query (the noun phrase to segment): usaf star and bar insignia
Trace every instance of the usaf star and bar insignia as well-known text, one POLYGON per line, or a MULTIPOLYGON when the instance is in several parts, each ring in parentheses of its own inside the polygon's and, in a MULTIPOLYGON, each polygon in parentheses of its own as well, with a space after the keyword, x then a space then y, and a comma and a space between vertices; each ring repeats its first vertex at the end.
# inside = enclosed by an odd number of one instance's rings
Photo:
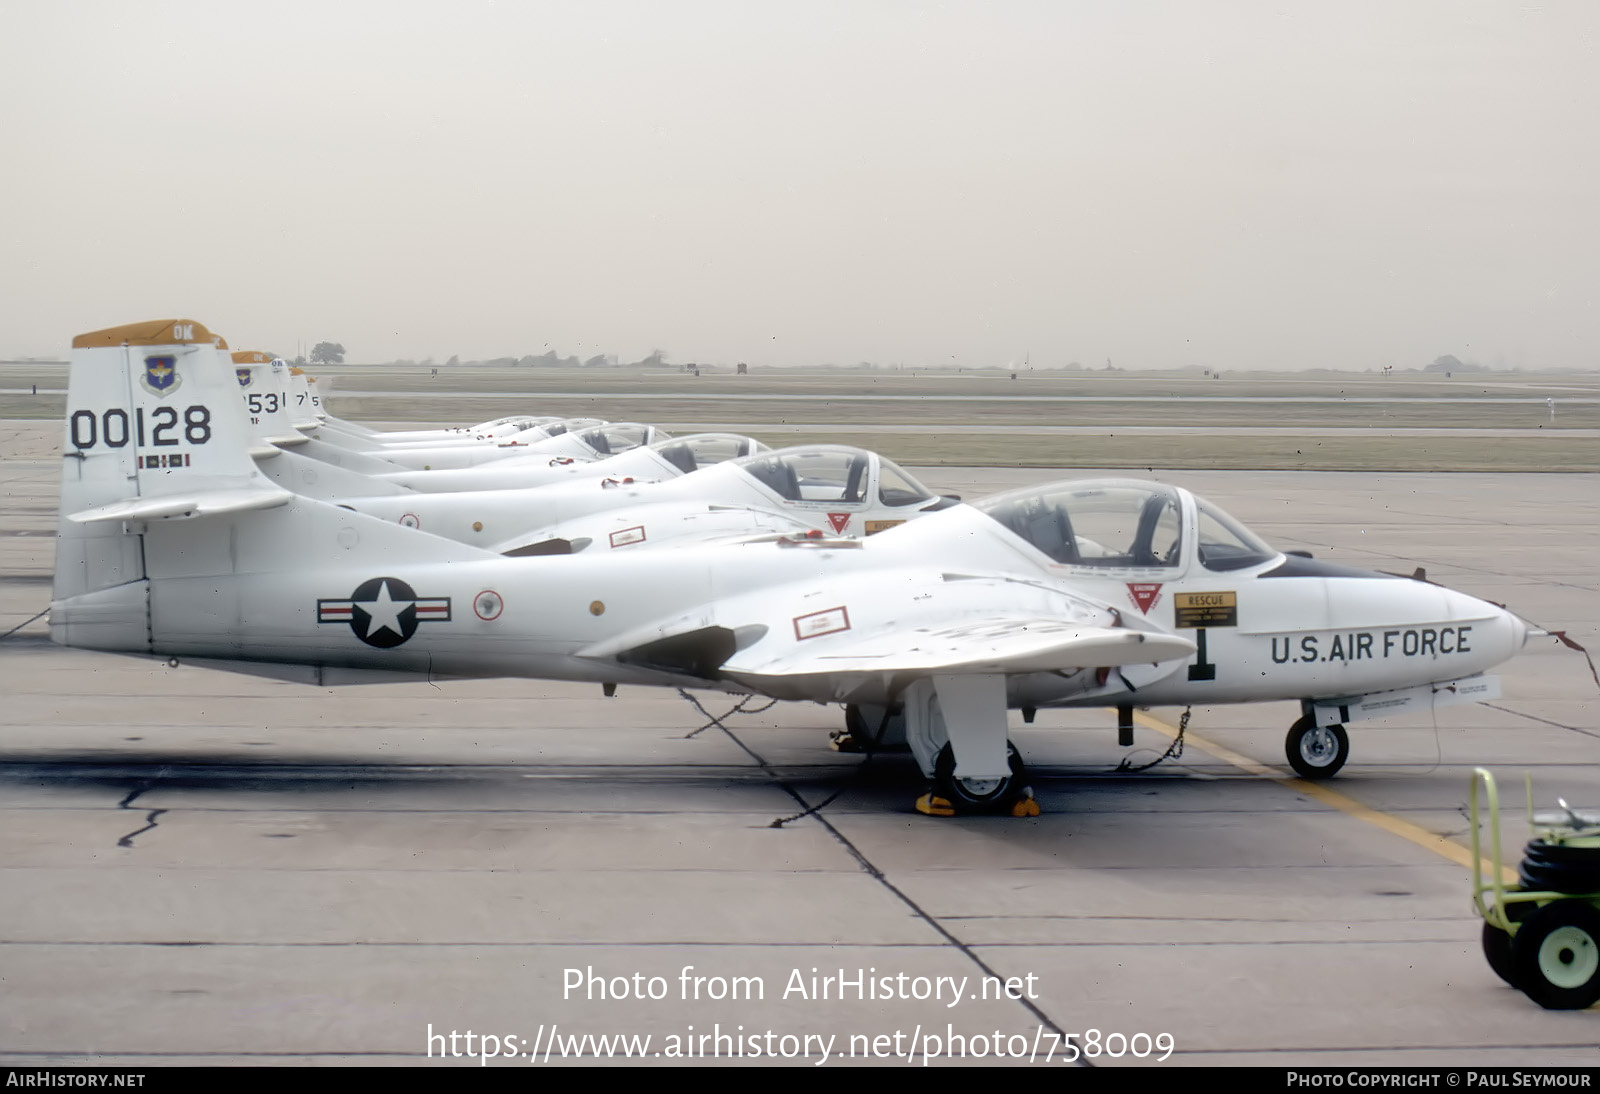
POLYGON ((408 584, 396 578, 386 577, 366 580, 346 599, 317 599, 318 623, 348 623, 356 637, 367 644, 379 648, 393 648, 407 641, 423 622, 449 622, 451 618, 451 598, 419 598, 408 584))

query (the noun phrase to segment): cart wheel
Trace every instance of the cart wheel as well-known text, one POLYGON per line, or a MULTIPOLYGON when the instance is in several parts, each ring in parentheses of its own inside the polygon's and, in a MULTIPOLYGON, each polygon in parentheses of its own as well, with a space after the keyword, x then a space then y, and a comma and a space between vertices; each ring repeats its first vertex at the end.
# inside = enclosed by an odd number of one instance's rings
POLYGON ((1291 726, 1285 742, 1287 760, 1298 775, 1309 780, 1329 779, 1340 770, 1349 757, 1349 741, 1343 725, 1320 727, 1309 717, 1302 717, 1291 726))
POLYGON ((1484 922, 1481 936, 1483 953, 1491 969, 1506 983, 1516 989, 1521 987, 1516 977, 1516 968, 1513 957, 1513 940, 1511 935, 1497 927, 1484 922))
MULTIPOLYGON (((1485 921, 1481 936, 1484 955, 1492 970, 1510 986, 1520 989, 1514 955, 1513 936, 1485 921)), ((1504 912, 1507 918, 1514 923, 1521 924, 1535 907, 1531 902, 1509 902, 1504 905, 1504 912)))
POLYGON ((1600 911, 1586 901, 1568 899, 1545 905, 1532 913, 1518 929, 1512 946, 1517 978, 1516 985, 1545 1009, 1586 1009, 1600 999, 1600 911))

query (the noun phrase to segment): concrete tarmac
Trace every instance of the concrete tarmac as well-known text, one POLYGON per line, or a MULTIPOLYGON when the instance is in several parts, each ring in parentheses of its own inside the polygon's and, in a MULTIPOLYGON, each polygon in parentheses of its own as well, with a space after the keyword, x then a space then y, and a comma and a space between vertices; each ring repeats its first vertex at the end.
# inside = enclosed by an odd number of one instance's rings
MULTIPOLYGON (((506 680, 324 689, 51 646, 40 618, 0 643, 0 1064, 324 1064, 475 1065, 489 1033, 499 1066, 616 1063, 629 1051, 649 1062, 794 1063, 915 1063, 961 1036, 968 1062, 1065 1065, 1062 1034, 1096 1066, 1177 1065, 1600 1065, 1595 1013, 1546 1012, 1496 978, 1481 955, 1467 872, 1447 851, 1467 842, 1466 790, 1474 765, 1495 769, 1506 798, 1506 858, 1521 857, 1521 772, 1531 769, 1539 802, 1600 805, 1600 691, 1581 655, 1548 642, 1502 667, 1503 699, 1352 727, 1352 763, 1319 794, 1288 776, 1281 749, 1294 704, 1195 709, 1190 728, 1207 742, 1138 775, 1114 772, 1164 752, 1179 711, 1148 711, 1132 751, 1118 748, 1110 712, 1041 712, 1034 726, 1013 725, 1044 815, 933 820, 911 810, 924 782, 906 757, 836 755, 825 746, 838 709, 787 703, 713 724, 674 692, 506 680)), ((1600 649, 1600 475, 1162 473, 1212 499, 1278 546, 1361 567, 1427 574, 1600 649)), ((0 456, 0 632, 47 608, 56 510, 55 426, 4 424, 0 456)), ((1059 475, 1029 469, 921 470, 928 485, 971 497, 1059 475)), ((721 716, 733 699, 701 694, 706 710, 721 716)))

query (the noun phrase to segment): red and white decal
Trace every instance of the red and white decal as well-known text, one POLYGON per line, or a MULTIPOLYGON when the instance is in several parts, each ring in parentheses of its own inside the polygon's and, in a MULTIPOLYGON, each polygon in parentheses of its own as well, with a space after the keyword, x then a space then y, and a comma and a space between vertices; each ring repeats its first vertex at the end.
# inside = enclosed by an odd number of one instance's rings
POLYGON ((609 538, 611 547, 616 548, 642 542, 646 539, 644 526, 635 526, 611 533, 609 538))
POLYGON ((503 598, 496 592, 492 590, 483 590, 474 597, 473 605, 475 613, 479 618, 485 621, 491 621, 499 617, 504 607, 503 598))
POLYGON ((842 534, 848 525, 851 515, 850 513, 837 513, 831 512, 827 514, 829 522, 835 533, 842 534))
POLYGON ((1159 599, 1162 588, 1162 583, 1126 583, 1130 596, 1143 615, 1147 614, 1159 599))
POLYGON ((420 529, 420 519, 417 515, 410 513, 405 513, 399 518, 398 523, 402 526, 409 528, 416 529, 420 529))
POLYGON ((847 609, 843 606, 833 608, 796 617, 793 621, 796 639, 801 640, 849 630, 850 626, 847 609))

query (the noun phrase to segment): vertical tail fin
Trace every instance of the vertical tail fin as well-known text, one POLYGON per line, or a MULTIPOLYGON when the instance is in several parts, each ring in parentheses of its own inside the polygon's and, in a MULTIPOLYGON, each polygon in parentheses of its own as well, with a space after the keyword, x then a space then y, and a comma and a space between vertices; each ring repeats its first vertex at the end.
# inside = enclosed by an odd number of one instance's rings
POLYGON ((250 426, 225 342, 196 321, 186 319, 149 321, 83 334, 73 340, 63 451, 60 522, 53 598, 57 601, 134 583, 145 577, 142 535, 133 522, 175 516, 224 505, 235 508, 266 502, 265 490, 280 493, 260 476, 248 454, 250 426))
POLYGON ((289 373, 290 404, 289 408, 290 420, 296 428, 309 429, 319 424, 322 419, 317 415, 320 408, 320 399, 311 391, 310 382, 303 369, 291 365, 289 373))
POLYGON ((274 449, 275 445, 294 445, 305 442, 305 435, 293 427, 290 416, 289 367, 283 360, 257 351, 234 351, 231 356, 258 450, 274 449))

